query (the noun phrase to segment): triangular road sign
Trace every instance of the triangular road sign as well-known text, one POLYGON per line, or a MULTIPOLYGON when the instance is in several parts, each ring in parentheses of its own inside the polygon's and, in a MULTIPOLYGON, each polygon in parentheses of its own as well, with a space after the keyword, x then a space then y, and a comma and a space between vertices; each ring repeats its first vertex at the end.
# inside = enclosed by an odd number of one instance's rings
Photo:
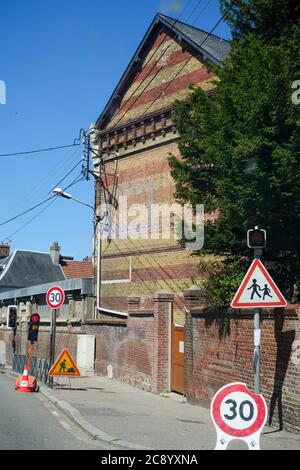
POLYGON ((263 264, 259 259, 255 259, 252 263, 247 272, 231 304, 231 307, 240 309, 264 308, 286 307, 287 303, 280 291, 266 269, 263 264))
POLYGON ((51 368, 48 374, 50 376, 56 376, 75 377, 79 377, 80 373, 67 348, 65 348, 51 368))

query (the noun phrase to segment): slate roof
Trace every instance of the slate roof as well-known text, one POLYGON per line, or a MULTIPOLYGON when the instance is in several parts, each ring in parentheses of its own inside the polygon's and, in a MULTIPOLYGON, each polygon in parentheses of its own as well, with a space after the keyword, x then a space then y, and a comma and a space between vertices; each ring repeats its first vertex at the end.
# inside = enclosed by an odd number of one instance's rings
POLYGON ((184 23, 162 14, 157 13, 149 28, 124 73, 106 105, 96 122, 96 127, 102 129, 113 114, 115 110, 115 105, 126 88, 127 84, 138 73, 139 67, 143 59, 146 55, 153 40, 162 26, 165 26, 175 34, 179 42, 188 43, 201 56, 203 61, 208 60, 218 65, 220 65, 228 54, 230 46, 230 43, 226 40, 184 23))
POLYGON ((50 255, 51 254, 19 250, 15 250, 10 256, 0 261, 0 292, 12 289, 27 287, 58 281, 65 280, 65 276, 60 266, 54 265, 50 255))
POLYGON ((223 38, 214 35, 202 30, 179 21, 176 21, 170 17, 163 15, 159 14, 159 17, 164 20, 165 24, 169 25, 173 29, 175 33, 179 34, 179 36, 181 32, 183 38, 189 42, 196 47, 198 47, 200 51, 207 55, 208 58, 214 62, 218 63, 222 63, 228 54, 229 53, 230 43, 223 38))

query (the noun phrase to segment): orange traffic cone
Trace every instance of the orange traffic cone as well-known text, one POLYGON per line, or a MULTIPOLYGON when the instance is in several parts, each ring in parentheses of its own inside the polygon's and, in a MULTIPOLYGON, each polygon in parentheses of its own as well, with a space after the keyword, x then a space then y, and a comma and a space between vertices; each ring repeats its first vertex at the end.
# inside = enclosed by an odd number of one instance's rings
POLYGON ((19 389, 18 387, 18 392, 25 393, 31 393, 32 391, 32 390, 29 386, 29 380, 28 367, 27 363, 24 367, 24 371, 22 376, 21 377, 21 381, 19 389))

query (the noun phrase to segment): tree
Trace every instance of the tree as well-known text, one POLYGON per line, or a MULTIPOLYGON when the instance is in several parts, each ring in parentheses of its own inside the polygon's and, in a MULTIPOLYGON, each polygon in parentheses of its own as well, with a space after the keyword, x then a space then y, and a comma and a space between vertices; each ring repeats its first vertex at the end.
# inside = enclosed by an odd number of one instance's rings
POLYGON ((234 39, 243 40, 250 33, 254 33, 255 35, 268 40, 281 37, 282 32, 286 31, 296 23, 300 15, 300 5, 298 0, 221 0, 221 10, 232 29, 232 35, 234 39))
POLYGON ((219 68, 214 96, 208 97, 199 87, 192 87, 189 97, 184 101, 175 103, 175 122, 180 135, 179 147, 183 159, 169 158, 171 172, 176 184, 176 199, 182 203, 204 203, 206 212, 217 211, 218 215, 213 222, 206 223, 204 251, 236 258, 247 256, 245 237, 246 230, 256 225, 264 227, 268 233, 268 248, 265 254, 267 259, 272 261, 273 274, 288 297, 292 298, 296 283, 300 281, 300 107, 292 103, 292 84, 300 75, 300 30, 299 9, 295 2, 276 0, 222 0, 222 8, 231 7, 227 19, 232 28, 233 36, 230 53, 223 68, 219 68), (273 27, 268 15, 278 18, 280 8, 284 2, 283 20, 273 27), (292 12, 299 12, 293 18, 292 12))

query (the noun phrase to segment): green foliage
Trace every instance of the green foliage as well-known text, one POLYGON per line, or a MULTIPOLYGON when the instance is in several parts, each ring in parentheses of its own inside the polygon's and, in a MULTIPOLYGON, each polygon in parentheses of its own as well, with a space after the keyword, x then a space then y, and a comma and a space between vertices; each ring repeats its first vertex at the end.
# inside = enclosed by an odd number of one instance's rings
MULTIPOLYGON (((231 45, 231 52, 224 66, 218 72, 219 76, 214 95, 209 98, 199 87, 192 87, 189 97, 183 102, 177 102, 175 106, 175 121, 181 138, 179 147, 183 158, 169 157, 171 172, 176 184, 176 199, 182 203, 204 204, 206 212, 216 211, 218 215, 215 221, 206 224, 204 251, 213 253, 238 256, 250 256, 246 244, 246 230, 258 224, 268 231, 268 246, 265 253, 266 259, 273 262, 275 277, 277 272, 280 284, 291 299, 293 292, 293 286, 300 278, 300 125, 300 107, 292 103, 292 82, 300 77, 300 27, 298 2, 275 0, 223 1, 222 7, 230 5, 232 13, 227 18, 232 27, 234 39, 231 45), (282 8, 282 21, 275 24, 267 18, 277 18, 282 8), (288 273, 284 278, 278 275, 283 272, 288 273)), ((220 285, 220 303, 226 298, 225 292, 235 280, 233 275, 226 288, 226 278, 220 285)))
MULTIPOLYGON (((205 294, 208 298, 215 306, 223 308, 224 307, 228 307, 243 278, 246 271, 248 262, 244 259, 228 257, 223 262, 209 263, 206 267, 209 274, 207 279, 203 282, 203 286, 205 294)), ((203 262, 200 262, 200 268, 202 271, 204 267, 203 262)))
POLYGON ((300 5, 298 0, 221 0, 221 11, 226 14, 225 18, 231 27, 234 39, 241 40, 250 33, 254 33, 259 36, 269 41, 270 40, 281 36, 282 32, 286 31, 296 23, 300 16, 300 5))

